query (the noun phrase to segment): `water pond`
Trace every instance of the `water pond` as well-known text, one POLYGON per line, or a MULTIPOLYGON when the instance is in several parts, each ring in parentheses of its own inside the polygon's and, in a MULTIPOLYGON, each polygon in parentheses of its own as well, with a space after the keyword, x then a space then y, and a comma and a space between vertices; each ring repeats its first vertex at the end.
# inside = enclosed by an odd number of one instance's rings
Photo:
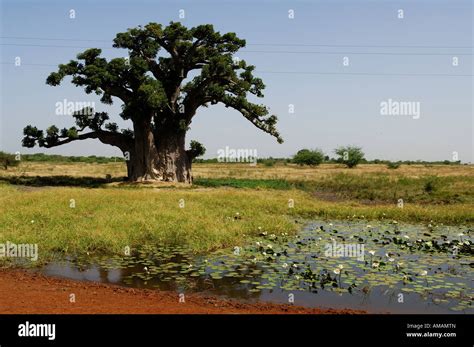
POLYGON ((474 268, 473 228, 468 226, 422 225, 403 224, 392 221, 378 222, 356 221, 320 221, 308 222, 297 236, 275 235, 268 231, 260 230, 260 236, 247 245, 222 250, 204 255, 195 255, 182 246, 144 247, 128 256, 77 258, 51 263, 40 270, 45 274, 56 276, 118 284, 133 287, 172 290, 180 293, 199 292, 249 301, 269 301, 315 307, 364 309, 370 312, 413 313, 474 313, 474 268))

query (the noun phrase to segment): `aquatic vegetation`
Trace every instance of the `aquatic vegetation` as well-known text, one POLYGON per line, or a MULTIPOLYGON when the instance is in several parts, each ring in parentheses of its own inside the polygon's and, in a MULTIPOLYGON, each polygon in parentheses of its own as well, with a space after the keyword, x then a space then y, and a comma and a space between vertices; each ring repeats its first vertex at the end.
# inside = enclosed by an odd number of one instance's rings
MULTIPOLYGON (((318 295, 331 292, 341 296, 350 295, 354 304, 362 298, 384 297, 390 292, 389 299, 396 294, 402 293, 418 303, 419 307, 435 305, 437 309, 472 312, 474 295, 472 287, 474 259, 472 248, 472 229, 465 227, 456 227, 432 224, 428 226, 381 222, 374 222, 371 228, 366 228, 364 222, 338 221, 316 221, 309 224, 297 235, 275 234, 259 229, 256 238, 248 245, 239 245, 239 253, 230 248, 204 255, 196 255, 184 246, 145 246, 128 257, 104 257, 95 259, 95 266, 106 271, 121 269, 122 282, 128 285, 192 291, 209 291, 225 295, 247 299, 263 295, 270 299, 279 292, 301 292, 312 293, 311 297, 305 296, 306 303, 318 302, 318 295), (367 257, 362 261, 354 257, 325 257, 324 245, 334 240, 347 243, 364 242, 367 257), (457 246, 457 252, 453 252, 453 246, 457 246)), ((92 260, 88 257, 73 259, 77 267, 87 268, 92 260)))

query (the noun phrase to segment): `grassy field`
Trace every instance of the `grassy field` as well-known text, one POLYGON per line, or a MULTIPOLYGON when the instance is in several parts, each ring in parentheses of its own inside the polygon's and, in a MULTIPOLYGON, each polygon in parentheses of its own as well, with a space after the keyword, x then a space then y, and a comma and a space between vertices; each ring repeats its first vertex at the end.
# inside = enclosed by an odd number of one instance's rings
MULTIPOLYGON (((473 177, 474 165, 403 165, 396 169, 388 169, 386 165, 378 164, 363 164, 349 170, 345 166, 337 164, 323 164, 317 167, 298 166, 293 164, 282 165, 278 164, 270 167, 260 164, 255 166, 241 163, 231 163, 208 164, 194 163, 193 168, 194 177, 205 178, 226 178, 230 177, 241 178, 268 179, 313 180, 340 173, 349 173, 360 176, 370 174, 386 174, 392 177, 400 177, 415 178, 433 175, 444 177, 450 176, 465 177, 473 177)), ((124 163, 61 163, 39 162, 24 162, 18 166, 0 172, 0 175, 57 175, 104 177, 107 173, 118 178, 126 175, 126 168, 124 163)))
POLYGON ((0 242, 38 243, 43 260, 56 253, 74 254, 79 253, 121 253, 127 245, 132 248, 148 244, 185 244, 197 253, 225 247, 240 246, 263 231, 276 234, 296 232, 301 225, 297 220, 314 218, 341 219, 386 219, 402 221, 473 226, 474 222, 474 175, 472 166, 438 166, 408 165, 392 170, 383 165, 363 165, 354 169, 347 169, 338 165, 322 165, 316 168, 303 168, 291 165, 279 165, 271 167, 240 164, 198 164, 194 166, 195 184, 191 187, 178 184, 158 184, 144 185, 124 184, 121 180, 125 173, 124 163, 91 164, 87 163, 43 163, 27 162, 18 167, 0 171, 0 242), (403 198, 403 209, 396 205, 403 198))

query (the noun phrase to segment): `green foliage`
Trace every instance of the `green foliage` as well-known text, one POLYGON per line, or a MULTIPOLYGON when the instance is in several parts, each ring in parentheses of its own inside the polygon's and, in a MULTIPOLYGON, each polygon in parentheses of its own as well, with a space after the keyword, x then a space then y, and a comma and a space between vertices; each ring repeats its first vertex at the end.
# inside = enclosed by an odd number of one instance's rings
POLYGON ((364 160, 364 154, 361 147, 351 146, 347 146, 343 147, 336 148, 334 153, 340 157, 337 160, 337 161, 346 165, 347 167, 352 168, 356 166, 364 160))
POLYGON ((302 166, 303 165, 316 166, 320 164, 324 161, 324 155, 322 151, 318 149, 312 150, 307 149, 303 149, 297 152, 297 153, 293 158, 293 162, 297 164, 302 166))
POLYGON ((1 151, 0 152, 0 165, 6 170, 9 168, 7 167, 17 166, 20 162, 21 161, 17 160, 15 155, 1 151))
POLYGON ((272 158, 267 158, 269 159, 264 159, 263 162, 264 166, 269 167, 273 167, 276 163, 277 161, 276 160, 272 158))
POLYGON ((424 184, 423 189, 426 193, 431 194, 435 192, 438 188, 438 183, 439 181, 437 177, 436 176, 432 176, 427 178, 424 184))
MULTIPOLYGON (((218 163, 218 159, 216 158, 207 159, 199 158, 195 158, 193 161, 193 162, 198 163, 210 163, 214 164, 218 163)), ((231 163, 225 163, 228 164, 233 164, 231 163)))
POLYGON ((192 159, 196 158, 205 154, 206 148, 202 144, 195 140, 192 140, 190 143, 190 150, 188 150, 188 155, 189 153, 192 159))
MULTIPOLYGON (((246 44, 245 40, 238 38, 235 33, 222 34, 214 29, 210 24, 187 28, 178 22, 171 22, 166 28, 157 22, 132 28, 115 36, 113 47, 128 50, 129 57, 125 58, 115 58, 108 60, 101 56, 101 49, 91 48, 77 55, 77 60, 72 60, 66 64, 60 64, 57 71, 50 73, 45 82, 52 86, 57 86, 69 75, 73 84, 83 88, 87 94, 96 93, 104 104, 112 104, 115 98, 122 102, 122 111, 119 116, 125 120, 132 120, 135 126, 145 127, 157 135, 161 130, 174 131, 187 131, 198 108, 219 103, 238 111, 257 128, 273 136, 281 143, 282 139, 276 128, 277 116, 270 115, 266 106, 248 101, 249 96, 263 97, 264 82, 253 74, 255 67, 247 64, 244 60, 234 60, 233 55, 246 44)), ((78 111, 74 115, 76 127, 60 130, 53 125, 44 132, 30 125, 24 128, 23 146, 28 147, 39 146, 48 148, 83 139, 96 138, 104 143, 118 147, 122 150, 133 147, 133 133, 129 130, 119 130, 117 124, 108 122, 109 117, 105 112, 95 113, 91 108, 86 112, 78 111), (92 132, 84 132, 87 128, 92 132)), ((190 151, 195 156, 202 155, 202 148, 195 148, 190 151)))
POLYGON ((401 165, 400 162, 390 162, 387 164, 387 168, 392 169, 398 169, 400 166, 401 165))
POLYGON ((91 155, 92 156, 70 156, 54 155, 50 155, 42 153, 37 153, 33 154, 22 154, 22 162, 40 162, 63 163, 77 163, 75 162, 84 163, 102 163, 121 162, 125 161, 123 157, 107 157, 91 155))
POLYGON ((41 145, 43 142, 43 131, 37 129, 39 128, 29 125, 24 128, 23 133, 24 133, 24 137, 22 141, 22 145, 29 148, 34 147, 37 141, 41 145))

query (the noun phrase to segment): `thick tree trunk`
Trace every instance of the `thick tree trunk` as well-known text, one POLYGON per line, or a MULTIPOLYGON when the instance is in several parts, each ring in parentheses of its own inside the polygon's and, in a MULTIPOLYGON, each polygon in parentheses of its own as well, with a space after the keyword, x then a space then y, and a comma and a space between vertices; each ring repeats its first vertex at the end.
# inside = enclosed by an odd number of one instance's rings
POLYGON ((191 166, 192 158, 189 157, 185 149, 185 131, 175 132, 165 132, 160 132, 157 138, 157 149, 158 159, 156 168, 160 174, 163 181, 170 181, 192 183, 192 177, 191 166))
POLYGON ((160 179, 159 172, 154 168, 156 167, 157 153, 154 137, 150 122, 144 121, 138 121, 134 123, 134 143, 133 150, 131 151, 129 160, 127 163, 128 177, 130 181, 147 181, 160 179))
POLYGON ((162 131, 158 133, 156 139, 150 124, 142 124, 134 124, 134 132, 135 140, 134 147, 127 162, 128 179, 135 182, 148 181, 166 181, 192 183, 191 163, 192 159, 185 149, 185 132, 181 131, 162 131))

